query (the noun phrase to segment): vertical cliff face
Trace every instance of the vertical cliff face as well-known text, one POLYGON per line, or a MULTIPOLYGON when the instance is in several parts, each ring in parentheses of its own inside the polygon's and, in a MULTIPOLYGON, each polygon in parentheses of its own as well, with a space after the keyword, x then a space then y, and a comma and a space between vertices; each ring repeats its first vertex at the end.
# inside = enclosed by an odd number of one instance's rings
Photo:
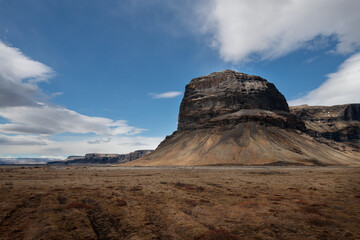
POLYGON ((276 88, 273 84, 258 76, 250 75, 229 70, 213 73, 209 75, 196 78, 192 80, 186 87, 184 97, 181 103, 180 107, 178 127, 178 131, 197 129, 202 128, 202 125, 210 120, 220 116, 237 112, 241 110, 258 109, 264 110, 289 112, 289 108, 285 98, 276 88))
POLYGON ((348 104, 344 111, 343 118, 346 121, 352 121, 350 120, 356 121, 360 121, 360 104, 348 104))
MULTIPOLYGON (((288 105, 284 97, 273 84, 260 77, 228 70, 193 79, 186 87, 184 96, 180 107, 178 127, 177 131, 163 141, 155 151, 144 157, 126 164, 131 165, 217 165, 221 164, 254 165, 330 165, 335 164, 360 165, 360 153, 353 148, 339 142, 336 146, 318 141, 311 135, 307 134, 312 130, 305 127, 305 118, 310 115, 308 111, 290 113, 288 105)), ((358 119, 359 108, 355 105, 343 110, 340 119, 358 119)), ((360 128, 355 126, 355 130, 360 128)))
POLYGON ((308 133, 312 136, 318 138, 324 138, 340 142, 349 142, 356 148, 360 150, 360 104, 344 104, 346 105, 326 106, 308 106, 306 105, 291 107, 291 112, 305 123, 308 133))

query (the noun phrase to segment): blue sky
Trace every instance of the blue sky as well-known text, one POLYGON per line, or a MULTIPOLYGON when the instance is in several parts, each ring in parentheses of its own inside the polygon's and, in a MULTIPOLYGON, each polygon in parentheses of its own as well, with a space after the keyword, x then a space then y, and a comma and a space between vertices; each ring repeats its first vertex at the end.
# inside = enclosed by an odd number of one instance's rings
POLYGON ((0 76, 0 157, 45 157, 49 156, 56 157, 93 152, 124 153, 139 149, 154 149, 165 136, 176 130, 178 110, 185 86, 192 78, 227 69, 259 75, 274 83, 291 104, 329 105, 359 102, 360 61, 359 57, 360 33, 359 1, 288 1, 241 1, 229 0, 189 1, 131 0, 87 1, 0 0, 0 76))

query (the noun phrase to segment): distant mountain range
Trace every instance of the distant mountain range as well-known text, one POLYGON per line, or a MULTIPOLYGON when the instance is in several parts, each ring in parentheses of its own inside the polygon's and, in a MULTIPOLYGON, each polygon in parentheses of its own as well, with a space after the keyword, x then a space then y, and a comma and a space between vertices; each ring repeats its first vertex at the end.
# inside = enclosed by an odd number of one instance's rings
POLYGON ((125 163, 139 158, 148 154, 154 150, 138 150, 127 154, 109 154, 91 153, 84 156, 70 156, 64 160, 57 160, 53 158, 0 158, 0 165, 19 164, 19 165, 26 164, 37 164, 60 165, 83 164, 116 164, 125 163))
POLYGON ((82 164, 117 164, 129 162, 144 156, 152 152, 154 150, 139 150, 126 154, 105 154, 93 153, 87 154, 84 156, 69 156, 66 160, 60 161, 55 161, 49 162, 46 164, 53 165, 61 165, 82 164))
POLYGON ((48 162, 53 161, 56 159, 50 158, 0 158, 0 165, 13 164, 45 164, 48 162))

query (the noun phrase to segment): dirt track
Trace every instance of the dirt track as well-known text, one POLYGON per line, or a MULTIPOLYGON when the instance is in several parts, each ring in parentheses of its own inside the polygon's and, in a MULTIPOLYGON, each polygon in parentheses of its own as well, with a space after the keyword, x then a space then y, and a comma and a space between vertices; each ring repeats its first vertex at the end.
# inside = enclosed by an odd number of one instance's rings
POLYGON ((184 239, 360 239, 360 168, 311 168, 251 167, 143 168, 99 167, 79 167, 0 167, 0 239, 184 239))

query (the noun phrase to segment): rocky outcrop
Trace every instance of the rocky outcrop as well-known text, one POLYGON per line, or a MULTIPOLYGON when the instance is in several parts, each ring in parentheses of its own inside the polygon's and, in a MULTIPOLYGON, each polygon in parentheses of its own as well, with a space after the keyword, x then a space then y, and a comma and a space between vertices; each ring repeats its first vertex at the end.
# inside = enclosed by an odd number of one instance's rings
POLYGON ((310 106, 306 105, 291 107, 291 112, 305 123, 308 133, 315 138, 324 138, 339 142, 345 142, 353 143, 351 144, 359 149, 360 141, 360 104, 345 104, 347 105, 325 106, 310 106))
MULTIPOLYGON (((306 120, 306 116, 310 117, 307 112, 295 111, 290 112, 288 105, 284 97, 273 84, 260 77, 228 70, 193 79, 186 87, 184 97, 181 103, 177 130, 160 144, 155 151, 144 157, 125 164, 132 166, 187 165, 315 165, 323 166, 328 165, 360 165, 360 153, 353 148, 343 143, 331 144, 326 144, 314 138, 314 134, 309 134, 312 130, 306 120)), ((359 109, 357 106, 351 106, 343 111, 339 116, 344 121, 357 121, 359 109)))
POLYGON ((290 114, 288 105, 285 98, 276 88, 273 84, 258 76, 250 75, 229 70, 226 70, 221 72, 213 73, 209 75, 193 79, 186 87, 184 97, 181 103, 180 107, 178 127, 178 131, 192 130, 217 127, 222 126, 234 126, 240 122, 256 121, 265 124, 276 125, 285 128, 292 128, 304 130, 304 125, 290 114))
POLYGON ((64 161, 60 161, 50 162, 47 164, 67 164, 65 165, 72 164, 117 164, 129 162, 144 156, 152 152, 154 150, 139 150, 126 154, 103 154, 93 153, 87 154, 83 157, 74 156, 70 156, 64 161))

